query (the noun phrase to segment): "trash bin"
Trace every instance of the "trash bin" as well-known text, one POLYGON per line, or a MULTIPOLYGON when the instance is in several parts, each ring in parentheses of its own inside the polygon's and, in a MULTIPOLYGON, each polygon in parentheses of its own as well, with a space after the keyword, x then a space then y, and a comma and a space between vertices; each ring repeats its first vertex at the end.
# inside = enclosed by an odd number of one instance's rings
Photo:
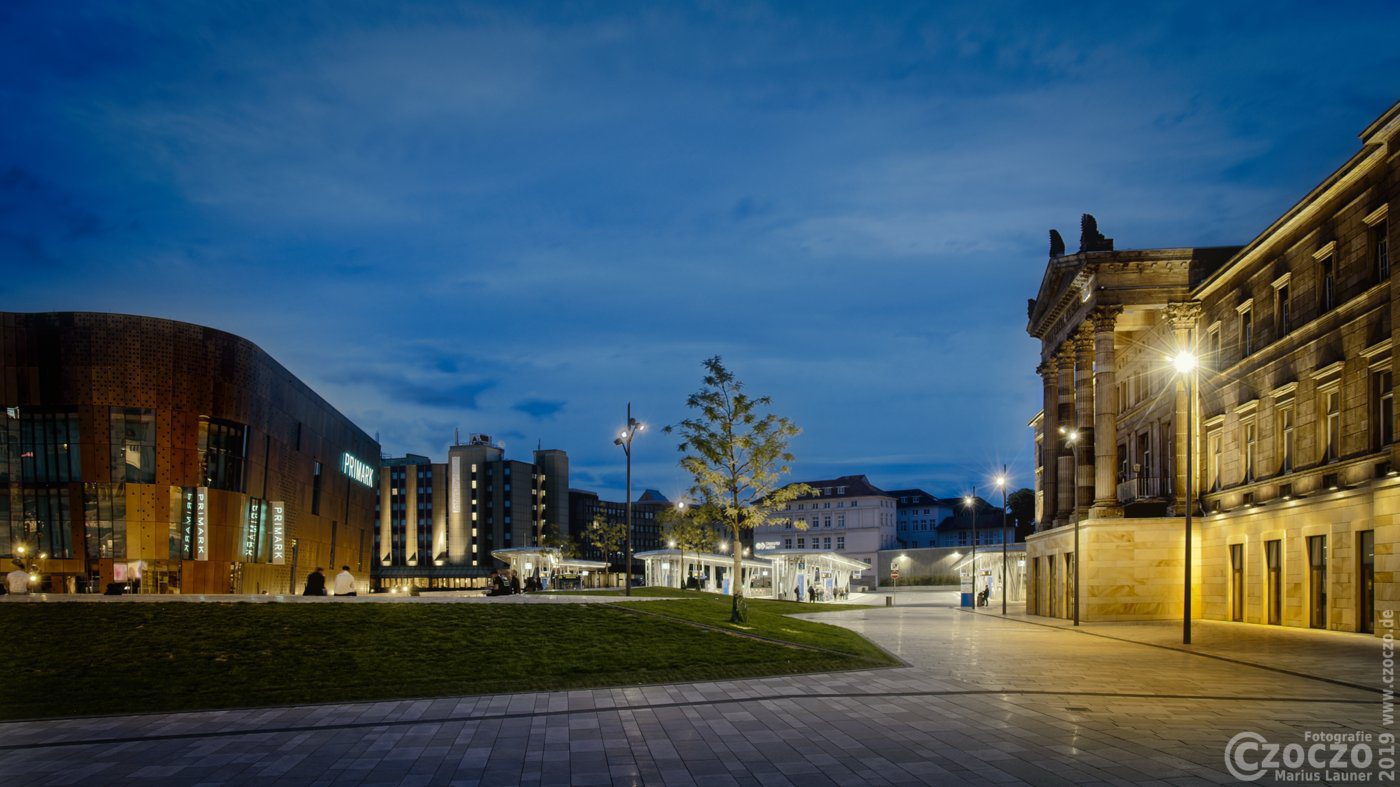
POLYGON ((889 607, 893 606, 894 599, 892 595, 887 595, 885 601, 886 599, 886 606, 889 607))

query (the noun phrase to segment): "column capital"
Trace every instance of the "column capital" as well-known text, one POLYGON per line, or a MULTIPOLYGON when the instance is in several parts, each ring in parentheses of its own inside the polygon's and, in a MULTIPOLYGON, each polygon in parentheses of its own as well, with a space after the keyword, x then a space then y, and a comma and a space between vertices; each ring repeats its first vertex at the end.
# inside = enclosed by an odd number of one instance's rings
POLYGON ((1060 361, 1057 354, 1052 354, 1037 366, 1036 371, 1041 377, 1053 378, 1057 375, 1060 361))
POLYGON ((1077 356, 1082 358, 1087 354, 1092 353, 1094 349, 1095 325, 1092 321, 1084 321, 1076 330, 1072 336, 1071 341, 1075 348, 1077 356))
POLYGON ((1107 305, 1095 308, 1090 316, 1093 326, 1093 330, 1097 332, 1112 332, 1115 328, 1117 318, 1123 313, 1123 307, 1119 305, 1107 305))
POLYGON ((1166 319, 1174 329, 1183 330, 1194 328, 1201 315, 1203 305, 1198 301, 1187 301, 1185 302, 1172 302, 1167 304, 1165 312, 1166 319))

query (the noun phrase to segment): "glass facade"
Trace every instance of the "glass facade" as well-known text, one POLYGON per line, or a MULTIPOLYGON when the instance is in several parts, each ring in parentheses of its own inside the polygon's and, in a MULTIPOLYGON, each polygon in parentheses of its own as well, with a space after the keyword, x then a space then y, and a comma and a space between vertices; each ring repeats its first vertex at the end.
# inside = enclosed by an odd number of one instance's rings
POLYGON ((244 492, 244 476, 247 454, 247 430, 245 426, 235 422, 201 416, 198 429, 198 449, 202 457, 202 468, 203 486, 216 489, 237 492, 244 492))
POLYGON ((126 500, 124 484, 84 484, 84 502, 86 530, 86 554, 91 559, 113 558, 122 559, 127 557, 126 542, 126 500))
POLYGON ((114 408, 110 412, 110 434, 112 483, 156 483, 155 463, 155 411, 150 409, 114 408))
POLYGON ((67 485, 81 480, 79 420, 76 408, 54 408, 6 407, 0 417, 0 553, 11 554, 22 544, 35 553, 43 553, 55 558, 73 557, 73 502, 67 485))

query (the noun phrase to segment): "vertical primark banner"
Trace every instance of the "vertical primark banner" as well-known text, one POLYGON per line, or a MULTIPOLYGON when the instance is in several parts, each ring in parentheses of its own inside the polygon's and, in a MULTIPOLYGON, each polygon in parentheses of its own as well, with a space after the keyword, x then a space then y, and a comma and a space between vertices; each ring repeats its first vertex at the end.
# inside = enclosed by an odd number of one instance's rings
POLYGON ((244 538, 243 555, 245 562, 259 562, 260 558, 263 527, 264 507, 263 502, 260 498, 249 498, 248 506, 244 528, 244 538))
POLYGON ((208 487, 197 487, 195 491, 195 510, 194 549, 193 560, 208 561, 208 487))
POLYGON ((286 544, 285 505, 284 501, 270 501, 267 505, 270 510, 271 564, 282 565, 286 563, 286 544))
POLYGON ((192 487, 182 487, 179 514, 179 519, 181 534, 181 552, 180 557, 184 559, 193 559, 195 546, 196 489, 192 487))

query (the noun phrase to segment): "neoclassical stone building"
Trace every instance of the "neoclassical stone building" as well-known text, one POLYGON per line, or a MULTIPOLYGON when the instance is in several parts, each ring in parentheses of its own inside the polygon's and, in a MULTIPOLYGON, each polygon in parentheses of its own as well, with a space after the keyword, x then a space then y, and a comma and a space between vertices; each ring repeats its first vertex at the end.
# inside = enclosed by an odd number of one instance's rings
POLYGON ((1040 340, 1044 409, 1030 421, 1035 434, 1038 532, 1028 542, 1028 608, 1035 614, 1068 617, 1075 601, 1073 523, 1080 528, 1082 620, 1180 618, 1184 606, 1184 511, 1194 511, 1193 615, 1205 618, 1378 633, 1377 615, 1400 606, 1400 556, 1393 552, 1400 535, 1400 449, 1395 440, 1395 287, 1389 250, 1396 236, 1388 213, 1400 192, 1400 107, 1399 102, 1361 133, 1361 150, 1245 247, 1116 250, 1089 215, 1083 218, 1079 251, 1070 254, 1052 230, 1051 256, 1037 297, 1028 304, 1028 333, 1040 340), (1195 394, 1170 359, 1183 348, 1199 356, 1195 394), (1187 426, 1192 430, 1192 456, 1187 457, 1187 426))

